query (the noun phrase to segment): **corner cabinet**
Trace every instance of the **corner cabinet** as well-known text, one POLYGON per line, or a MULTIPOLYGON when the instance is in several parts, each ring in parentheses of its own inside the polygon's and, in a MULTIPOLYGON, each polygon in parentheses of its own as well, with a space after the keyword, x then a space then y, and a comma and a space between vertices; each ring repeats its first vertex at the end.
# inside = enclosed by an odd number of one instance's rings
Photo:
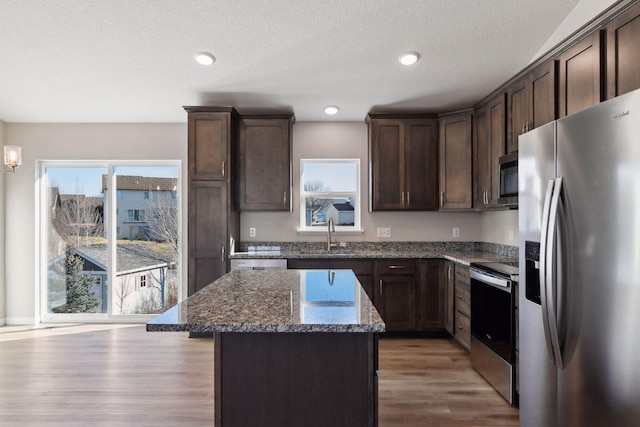
POLYGON ((241 115, 239 125, 237 165, 238 169, 237 183, 238 208, 242 211, 291 211, 292 178, 291 174, 292 126, 295 120, 293 114, 271 114, 267 115, 241 115))
POLYGON ((475 114, 474 127, 474 148, 473 152, 474 164, 474 196, 473 205, 477 210, 499 206, 498 200, 499 196, 499 158, 505 154, 505 140, 506 134, 505 111, 506 100, 504 93, 491 101, 486 105, 478 109, 475 114))
POLYGON ((446 260, 442 262, 441 277, 441 283, 443 283, 444 289, 444 327, 446 331, 453 335, 454 335, 455 302, 455 262, 446 260))
POLYGON ((370 211, 400 211, 404 210, 423 211, 432 211, 438 208, 437 194, 438 186, 438 162, 437 119, 423 116, 408 117, 380 114, 368 114, 366 121, 369 127, 369 137, 370 211))
POLYGON ((440 178, 439 185, 440 189, 439 200, 440 210, 453 210, 460 209, 467 210, 472 208, 472 112, 464 112, 445 116, 439 119, 440 135, 439 143, 440 149, 440 178))
POLYGON ((418 280, 417 285, 417 315, 418 329, 422 331, 440 330, 445 327, 445 285, 440 279, 442 267, 444 261, 435 259, 431 260, 417 260, 417 266, 418 270, 417 275, 418 280))
POLYGON ((193 294, 226 273, 229 268, 228 256, 231 238, 239 239, 239 215, 234 203, 232 180, 233 172, 233 160, 232 151, 235 123, 238 115, 232 107, 184 107, 188 114, 188 171, 189 191, 187 199, 189 224, 188 229, 188 295, 193 294))

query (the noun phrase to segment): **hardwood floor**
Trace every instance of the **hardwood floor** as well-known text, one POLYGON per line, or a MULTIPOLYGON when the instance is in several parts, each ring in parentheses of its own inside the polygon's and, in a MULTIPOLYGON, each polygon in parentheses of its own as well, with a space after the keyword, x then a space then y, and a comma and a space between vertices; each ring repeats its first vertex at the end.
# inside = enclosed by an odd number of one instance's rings
MULTIPOLYGON (((211 426, 213 418, 213 342, 205 339, 190 339, 183 333, 149 333, 140 325, 63 325, 58 327, 32 328, 0 327, 0 426, 211 426)), ((512 407, 471 368, 468 356, 450 341, 445 339, 409 339, 385 338, 380 340, 379 396, 379 426, 518 426, 518 410, 512 407)))

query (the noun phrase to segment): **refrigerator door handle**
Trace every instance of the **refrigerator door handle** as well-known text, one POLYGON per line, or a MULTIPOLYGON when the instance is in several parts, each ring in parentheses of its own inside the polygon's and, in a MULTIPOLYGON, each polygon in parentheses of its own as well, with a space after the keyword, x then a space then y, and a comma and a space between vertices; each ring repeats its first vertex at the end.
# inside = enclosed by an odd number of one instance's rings
POLYGON ((548 295, 546 283, 547 277, 546 271, 547 271, 548 234, 551 202, 554 191, 555 179, 549 179, 547 185, 542 214, 541 238, 540 247, 539 275, 542 319, 548 358, 549 363, 555 364, 556 360, 554 353, 554 349, 551 337, 549 322, 548 299, 548 295))
POLYGON ((560 201, 563 184, 562 176, 555 179, 554 192, 551 202, 547 241, 547 245, 546 260, 546 278, 545 282, 547 298, 547 306, 550 335, 555 357, 555 363, 558 367, 563 368, 563 363, 558 334, 557 285, 557 269, 555 264, 557 260, 557 241, 560 201))

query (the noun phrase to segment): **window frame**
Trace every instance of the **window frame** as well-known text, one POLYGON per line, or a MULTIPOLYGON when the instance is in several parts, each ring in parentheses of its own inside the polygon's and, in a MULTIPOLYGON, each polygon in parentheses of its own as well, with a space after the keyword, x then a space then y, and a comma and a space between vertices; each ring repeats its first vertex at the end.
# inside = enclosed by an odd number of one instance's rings
POLYGON ((362 233, 361 222, 362 202, 360 176, 361 174, 359 158, 300 158, 299 189, 299 227, 297 231, 301 233, 327 233, 327 227, 323 226, 310 226, 306 225, 306 201, 306 197, 332 198, 342 198, 349 199, 353 198, 354 202, 354 225, 335 225, 335 231, 338 233, 362 233), (356 168, 355 181, 355 192, 343 191, 306 191, 304 188, 304 171, 306 163, 347 163, 354 164, 356 168))
POLYGON ((52 313, 48 312, 47 251, 48 240, 47 231, 48 206, 45 200, 47 191, 46 172, 47 168, 52 167, 82 168, 87 167, 106 167, 109 178, 107 194, 104 209, 104 227, 108 232, 107 239, 109 250, 109 264, 106 275, 108 283, 114 283, 117 277, 115 264, 116 254, 116 241, 120 230, 115 219, 117 215, 117 199, 121 199, 123 195, 121 190, 116 190, 116 169, 120 167, 175 167, 177 171, 176 202, 178 228, 181 242, 178 257, 177 273, 178 283, 177 295, 178 301, 182 301, 187 292, 187 280, 183 273, 186 268, 186 261, 183 255, 186 241, 186 230, 183 217, 185 191, 182 164, 181 160, 113 160, 109 161, 99 160, 38 160, 37 165, 38 174, 36 203, 38 215, 37 241, 38 245, 36 263, 38 290, 38 299, 37 304, 41 322, 72 322, 145 323, 157 316, 157 314, 117 314, 113 309, 114 302, 112 298, 108 299, 106 313, 52 313))

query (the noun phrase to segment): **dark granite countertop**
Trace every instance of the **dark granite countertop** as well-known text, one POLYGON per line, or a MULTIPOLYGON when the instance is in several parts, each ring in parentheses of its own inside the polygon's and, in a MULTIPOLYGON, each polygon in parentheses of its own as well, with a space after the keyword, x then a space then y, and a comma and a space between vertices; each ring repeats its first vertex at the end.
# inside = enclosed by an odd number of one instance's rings
POLYGON ((147 323, 147 331, 231 332, 384 332, 385 326, 380 316, 351 270, 271 270, 267 271, 239 270, 232 271, 147 323))

